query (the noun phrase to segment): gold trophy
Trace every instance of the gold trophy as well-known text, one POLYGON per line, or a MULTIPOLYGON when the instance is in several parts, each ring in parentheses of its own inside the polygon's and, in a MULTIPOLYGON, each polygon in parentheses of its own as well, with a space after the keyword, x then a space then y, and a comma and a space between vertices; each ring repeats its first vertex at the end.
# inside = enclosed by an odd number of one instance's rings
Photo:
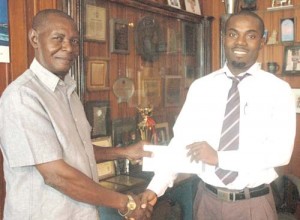
POLYGON ((151 106, 147 106, 149 107, 137 107, 138 111, 140 114, 142 118, 142 121, 138 123, 138 128, 140 132, 141 141, 142 140, 143 140, 151 142, 155 144, 156 143, 155 126, 155 122, 153 118, 151 117, 153 112, 153 107, 151 106))

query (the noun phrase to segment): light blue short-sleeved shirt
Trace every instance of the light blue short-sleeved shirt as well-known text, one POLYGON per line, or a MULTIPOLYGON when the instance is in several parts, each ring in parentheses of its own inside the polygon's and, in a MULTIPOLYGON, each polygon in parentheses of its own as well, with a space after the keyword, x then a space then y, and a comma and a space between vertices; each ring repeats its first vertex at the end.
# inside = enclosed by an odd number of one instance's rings
POLYGON ((4 171, 6 183, 6 195, 4 213, 4 219, 11 220, 47 220, 86 220, 99 219, 97 210, 94 206, 76 201, 45 184, 42 177, 34 165, 61 159, 94 180, 98 181, 95 158, 90 137, 90 126, 86 118, 82 104, 75 91, 76 83, 68 74, 63 81, 40 65, 35 59, 29 69, 7 87, 0 100, 0 134, 1 148, 4 158, 4 171))

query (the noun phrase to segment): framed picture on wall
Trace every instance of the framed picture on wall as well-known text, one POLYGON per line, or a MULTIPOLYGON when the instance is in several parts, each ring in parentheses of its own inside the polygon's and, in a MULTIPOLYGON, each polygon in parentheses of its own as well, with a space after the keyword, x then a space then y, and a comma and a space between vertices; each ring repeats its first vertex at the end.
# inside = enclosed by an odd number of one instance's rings
POLYGON ((107 136, 111 134, 110 109, 109 101, 90 101, 86 103, 85 108, 87 118, 89 122, 92 127, 91 137, 94 138, 105 136, 107 136))
POLYGON ((126 20, 118 19, 110 19, 110 34, 111 38, 110 43, 110 51, 113 53, 129 54, 129 40, 128 23, 126 20))
POLYGON ((284 53, 283 68, 283 73, 286 74, 300 74, 300 45, 294 46, 294 45, 292 46, 285 46, 284 53))
POLYGON ((300 89, 298 88, 294 88, 292 89, 295 97, 296 112, 296 113, 300 113, 300 89))
POLYGON ((108 76, 108 58, 92 57, 88 59, 87 59, 86 63, 87 67, 87 77, 86 82, 87 86, 87 90, 92 91, 106 90, 110 88, 107 86, 108 76))
POLYGON ((150 76, 146 76, 143 74, 139 73, 138 78, 138 105, 145 106, 146 106, 150 105, 155 107, 160 106, 162 98, 162 81, 160 76, 154 76, 148 75, 150 76))
POLYGON ((157 144, 160 145, 166 145, 168 144, 170 139, 169 132, 169 127, 168 122, 162 122, 164 123, 159 123, 155 125, 155 129, 157 137, 157 144))
POLYGON ((199 0, 185 0, 185 3, 186 11, 196 14, 201 15, 201 10, 199 2, 199 0))
POLYGON ((295 39, 295 26, 296 28, 295 22, 295 18, 283 18, 285 19, 281 19, 280 24, 280 32, 281 42, 293 42, 295 39))
POLYGON ((84 28, 85 26, 85 32, 84 36, 85 40, 98 41, 106 41, 106 9, 102 7, 100 7, 93 5, 87 4, 85 7, 85 23, 84 28))
MULTIPOLYGON (((98 163, 97 166, 97 170, 99 178, 99 180, 105 179, 106 178, 111 177, 115 175, 115 168, 114 161, 105 161, 107 162, 98 163)), ((112 147, 112 145, 111 136, 107 136, 103 137, 92 139, 92 144, 98 147, 112 147)))
POLYGON ((164 90, 165 88, 164 95, 164 101, 165 107, 178 106, 180 106, 181 92, 181 78, 183 77, 176 75, 166 75, 165 78, 165 83, 164 90))
POLYGON ((196 25, 192 23, 184 22, 183 23, 182 27, 183 31, 183 34, 182 32, 183 38, 182 36, 183 44, 183 54, 186 55, 195 55, 196 53, 197 44, 196 37, 197 32, 196 25))
POLYGON ((112 121, 112 142, 113 146, 119 146, 117 145, 123 146, 121 145, 125 146, 131 143, 135 140, 136 140, 138 136, 137 129, 137 123, 136 118, 119 118, 121 119, 116 119, 112 121))
POLYGON ((180 0, 168 0, 168 5, 176 8, 181 9, 181 7, 180 0))

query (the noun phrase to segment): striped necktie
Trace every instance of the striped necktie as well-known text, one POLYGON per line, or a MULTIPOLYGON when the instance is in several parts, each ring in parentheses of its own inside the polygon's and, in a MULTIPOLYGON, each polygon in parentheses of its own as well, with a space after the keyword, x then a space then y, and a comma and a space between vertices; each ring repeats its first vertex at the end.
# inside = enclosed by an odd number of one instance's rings
MULTIPOLYGON (((219 146, 219 151, 237 150, 239 145, 239 131, 240 109, 240 99, 239 92, 237 87, 239 83, 247 74, 243 75, 245 76, 239 77, 229 77, 232 81, 232 86, 229 91, 227 101, 225 113, 223 123, 220 141, 219 146)), ((216 167, 215 173, 222 181, 226 185, 234 181, 238 175, 238 172, 234 171, 226 170, 216 167)))

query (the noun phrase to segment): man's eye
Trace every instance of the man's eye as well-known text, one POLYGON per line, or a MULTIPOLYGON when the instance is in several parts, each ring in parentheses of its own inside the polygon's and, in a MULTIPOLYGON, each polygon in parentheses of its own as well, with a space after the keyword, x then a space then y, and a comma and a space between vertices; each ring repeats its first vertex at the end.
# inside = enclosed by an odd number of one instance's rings
POLYGON ((250 39, 256 39, 257 37, 257 36, 253 34, 251 34, 247 35, 247 38, 250 39))
POLYGON ((57 36, 52 39, 59 41, 63 41, 63 38, 59 36, 57 36))
POLYGON ((227 35, 231 38, 237 38, 237 34, 235 33, 230 33, 227 35))
POLYGON ((79 39, 73 39, 70 41, 72 45, 79 45, 79 39))

